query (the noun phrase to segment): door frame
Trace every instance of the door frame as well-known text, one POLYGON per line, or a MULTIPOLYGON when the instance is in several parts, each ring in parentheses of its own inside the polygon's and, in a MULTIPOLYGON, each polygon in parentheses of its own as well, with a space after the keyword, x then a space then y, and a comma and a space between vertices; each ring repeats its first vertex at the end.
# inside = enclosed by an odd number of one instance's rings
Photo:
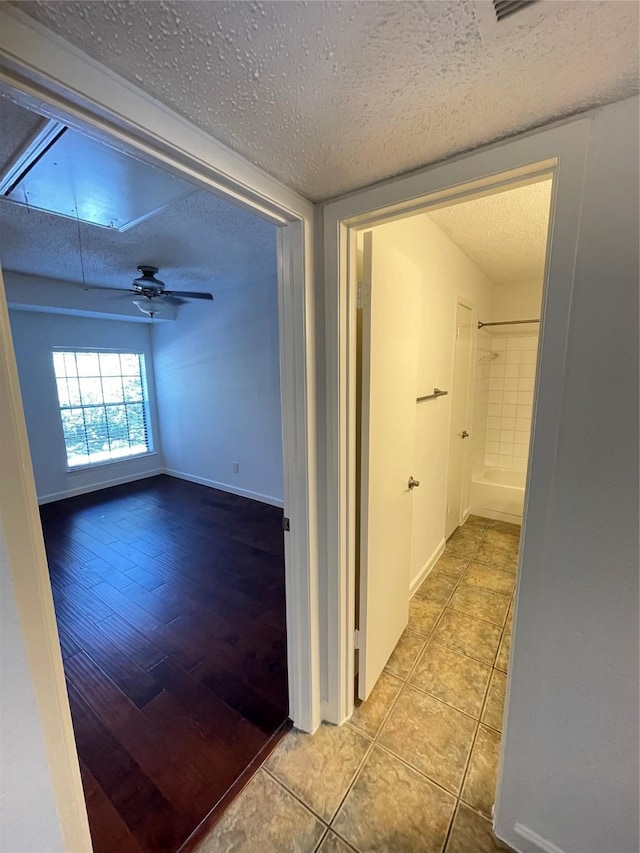
MULTIPOLYGON (((473 356, 477 348, 477 313, 473 301, 458 293, 455 299, 455 311, 457 316, 458 305, 470 310, 471 328, 471 341, 468 367, 469 375, 465 404, 466 418, 471 426, 471 411, 472 391, 475 375, 475 362, 473 356)), ((454 340, 454 357, 452 375, 452 395, 450 411, 449 436, 447 477, 447 490, 450 477, 450 462, 452 437, 453 404, 455 389, 455 338, 454 340)), ((459 527, 463 523, 464 509, 461 498, 459 527)), ((456 318, 454 316, 454 326, 456 318)))
POLYGON ((591 119, 584 114, 377 185, 326 204, 323 209, 325 330, 326 446, 325 540, 319 559, 327 568, 327 637, 333 639, 326 667, 327 689, 323 705, 324 718, 339 725, 353 712, 355 580, 355 451, 356 397, 355 393, 357 280, 354 274, 357 230, 448 205, 455 201, 482 196, 551 177, 553 184, 545 270, 542 335, 537 371, 537 388, 519 571, 536 572, 545 542, 546 510, 552 489, 553 465, 558 438, 563 390, 557 376, 563 376, 591 119), (536 477, 529 476, 533 465, 536 477))
MULTIPOLYGON (((95 139, 106 142, 242 206, 278 225, 278 291, 285 514, 290 518, 290 531, 285 538, 285 563, 290 717, 299 728, 312 732, 321 721, 317 533, 315 334, 313 274, 313 204, 78 50, 18 10, 4 4, 0 12, 0 93, 27 107, 63 121, 95 139)), ((7 414, 7 429, 0 437, 0 457, 17 459, 4 480, 0 500, 0 517, 34 691, 41 719, 57 807, 67 850, 91 849, 86 813, 60 651, 29 450, 4 292, 0 287, 0 360, 3 365, 0 405, 7 414)))

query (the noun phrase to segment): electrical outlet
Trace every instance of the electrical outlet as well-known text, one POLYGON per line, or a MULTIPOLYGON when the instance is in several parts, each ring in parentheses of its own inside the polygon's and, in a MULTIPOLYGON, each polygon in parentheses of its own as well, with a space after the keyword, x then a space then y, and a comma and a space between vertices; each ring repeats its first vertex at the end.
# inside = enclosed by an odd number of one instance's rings
POLYGON ((235 461, 233 462, 232 463, 232 467, 233 473, 239 473, 239 463, 235 461))

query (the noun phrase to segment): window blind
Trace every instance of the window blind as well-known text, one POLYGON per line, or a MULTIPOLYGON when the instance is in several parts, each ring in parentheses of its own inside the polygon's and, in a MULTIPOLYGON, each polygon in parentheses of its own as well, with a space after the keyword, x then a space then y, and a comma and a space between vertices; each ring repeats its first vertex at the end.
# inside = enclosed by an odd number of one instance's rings
POLYGON ((148 399, 145 374, 144 355, 139 353, 113 352, 63 351, 55 350, 52 355, 68 465, 70 468, 100 463, 150 452, 150 433, 148 427, 148 399))

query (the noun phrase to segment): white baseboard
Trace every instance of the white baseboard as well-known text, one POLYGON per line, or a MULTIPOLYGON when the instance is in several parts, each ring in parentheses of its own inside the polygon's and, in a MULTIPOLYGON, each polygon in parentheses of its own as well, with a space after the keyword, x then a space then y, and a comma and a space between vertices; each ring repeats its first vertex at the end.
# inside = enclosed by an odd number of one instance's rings
POLYGON ((413 596, 416 591, 427 576, 445 549, 446 544, 446 540, 443 538, 426 562, 418 574, 413 580, 410 585, 410 597, 413 596))
POLYGON ((474 511, 474 515, 494 520, 498 520, 512 523, 520 525, 522 524, 523 517, 521 514, 509 513, 490 509, 482 506, 478 511, 474 511))
POLYGON ((227 484, 165 468, 157 468, 140 473, 131 474, 80 486, 38 497, 39 506, 45 504, 131 482, 159 475, 164 474, 219 490, 256 500, 263 503, 283 508, 285 502, 281 499, 237 487, 233 487, 227 484))
POLYGON ((238 487, 232 486, 228 484, 197 476, 178 471, 174 469, 165 468, 162 473, 181 479, 240 496, 245 497, 280 508, 284 508, 284 500, 238 487))
POLYGON ((523 849, 523 853, 565 853, 565 851, 552 842, 544 838, 525 825, 520 823, 516 823, 513 828, 514 833, 521 839, 526 842, 525 848, 520 847, 519 849, 523 849))
POLYGON ((47 495, 38 496, 38 504, 42 505, 64 499, 108 488, 114 486, 147 478, 159 475, 165 472, 165 468, 157 468, 139 473, 135 473, 76 487, 47 495))

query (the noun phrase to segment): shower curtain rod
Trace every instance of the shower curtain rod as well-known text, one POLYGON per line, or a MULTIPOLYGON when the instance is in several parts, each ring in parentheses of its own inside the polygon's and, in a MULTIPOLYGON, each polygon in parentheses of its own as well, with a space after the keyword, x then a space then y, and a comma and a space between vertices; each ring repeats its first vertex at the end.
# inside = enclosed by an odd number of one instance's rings
POLYGON ((515 324, 519 324, 538 323, 541 321, 538 319, 530 319, 528 320, 520 320, 510 321, 492 322, 486 323, 478 322, 478 329, 482 328, 486 326, 508 325, 515 324))

